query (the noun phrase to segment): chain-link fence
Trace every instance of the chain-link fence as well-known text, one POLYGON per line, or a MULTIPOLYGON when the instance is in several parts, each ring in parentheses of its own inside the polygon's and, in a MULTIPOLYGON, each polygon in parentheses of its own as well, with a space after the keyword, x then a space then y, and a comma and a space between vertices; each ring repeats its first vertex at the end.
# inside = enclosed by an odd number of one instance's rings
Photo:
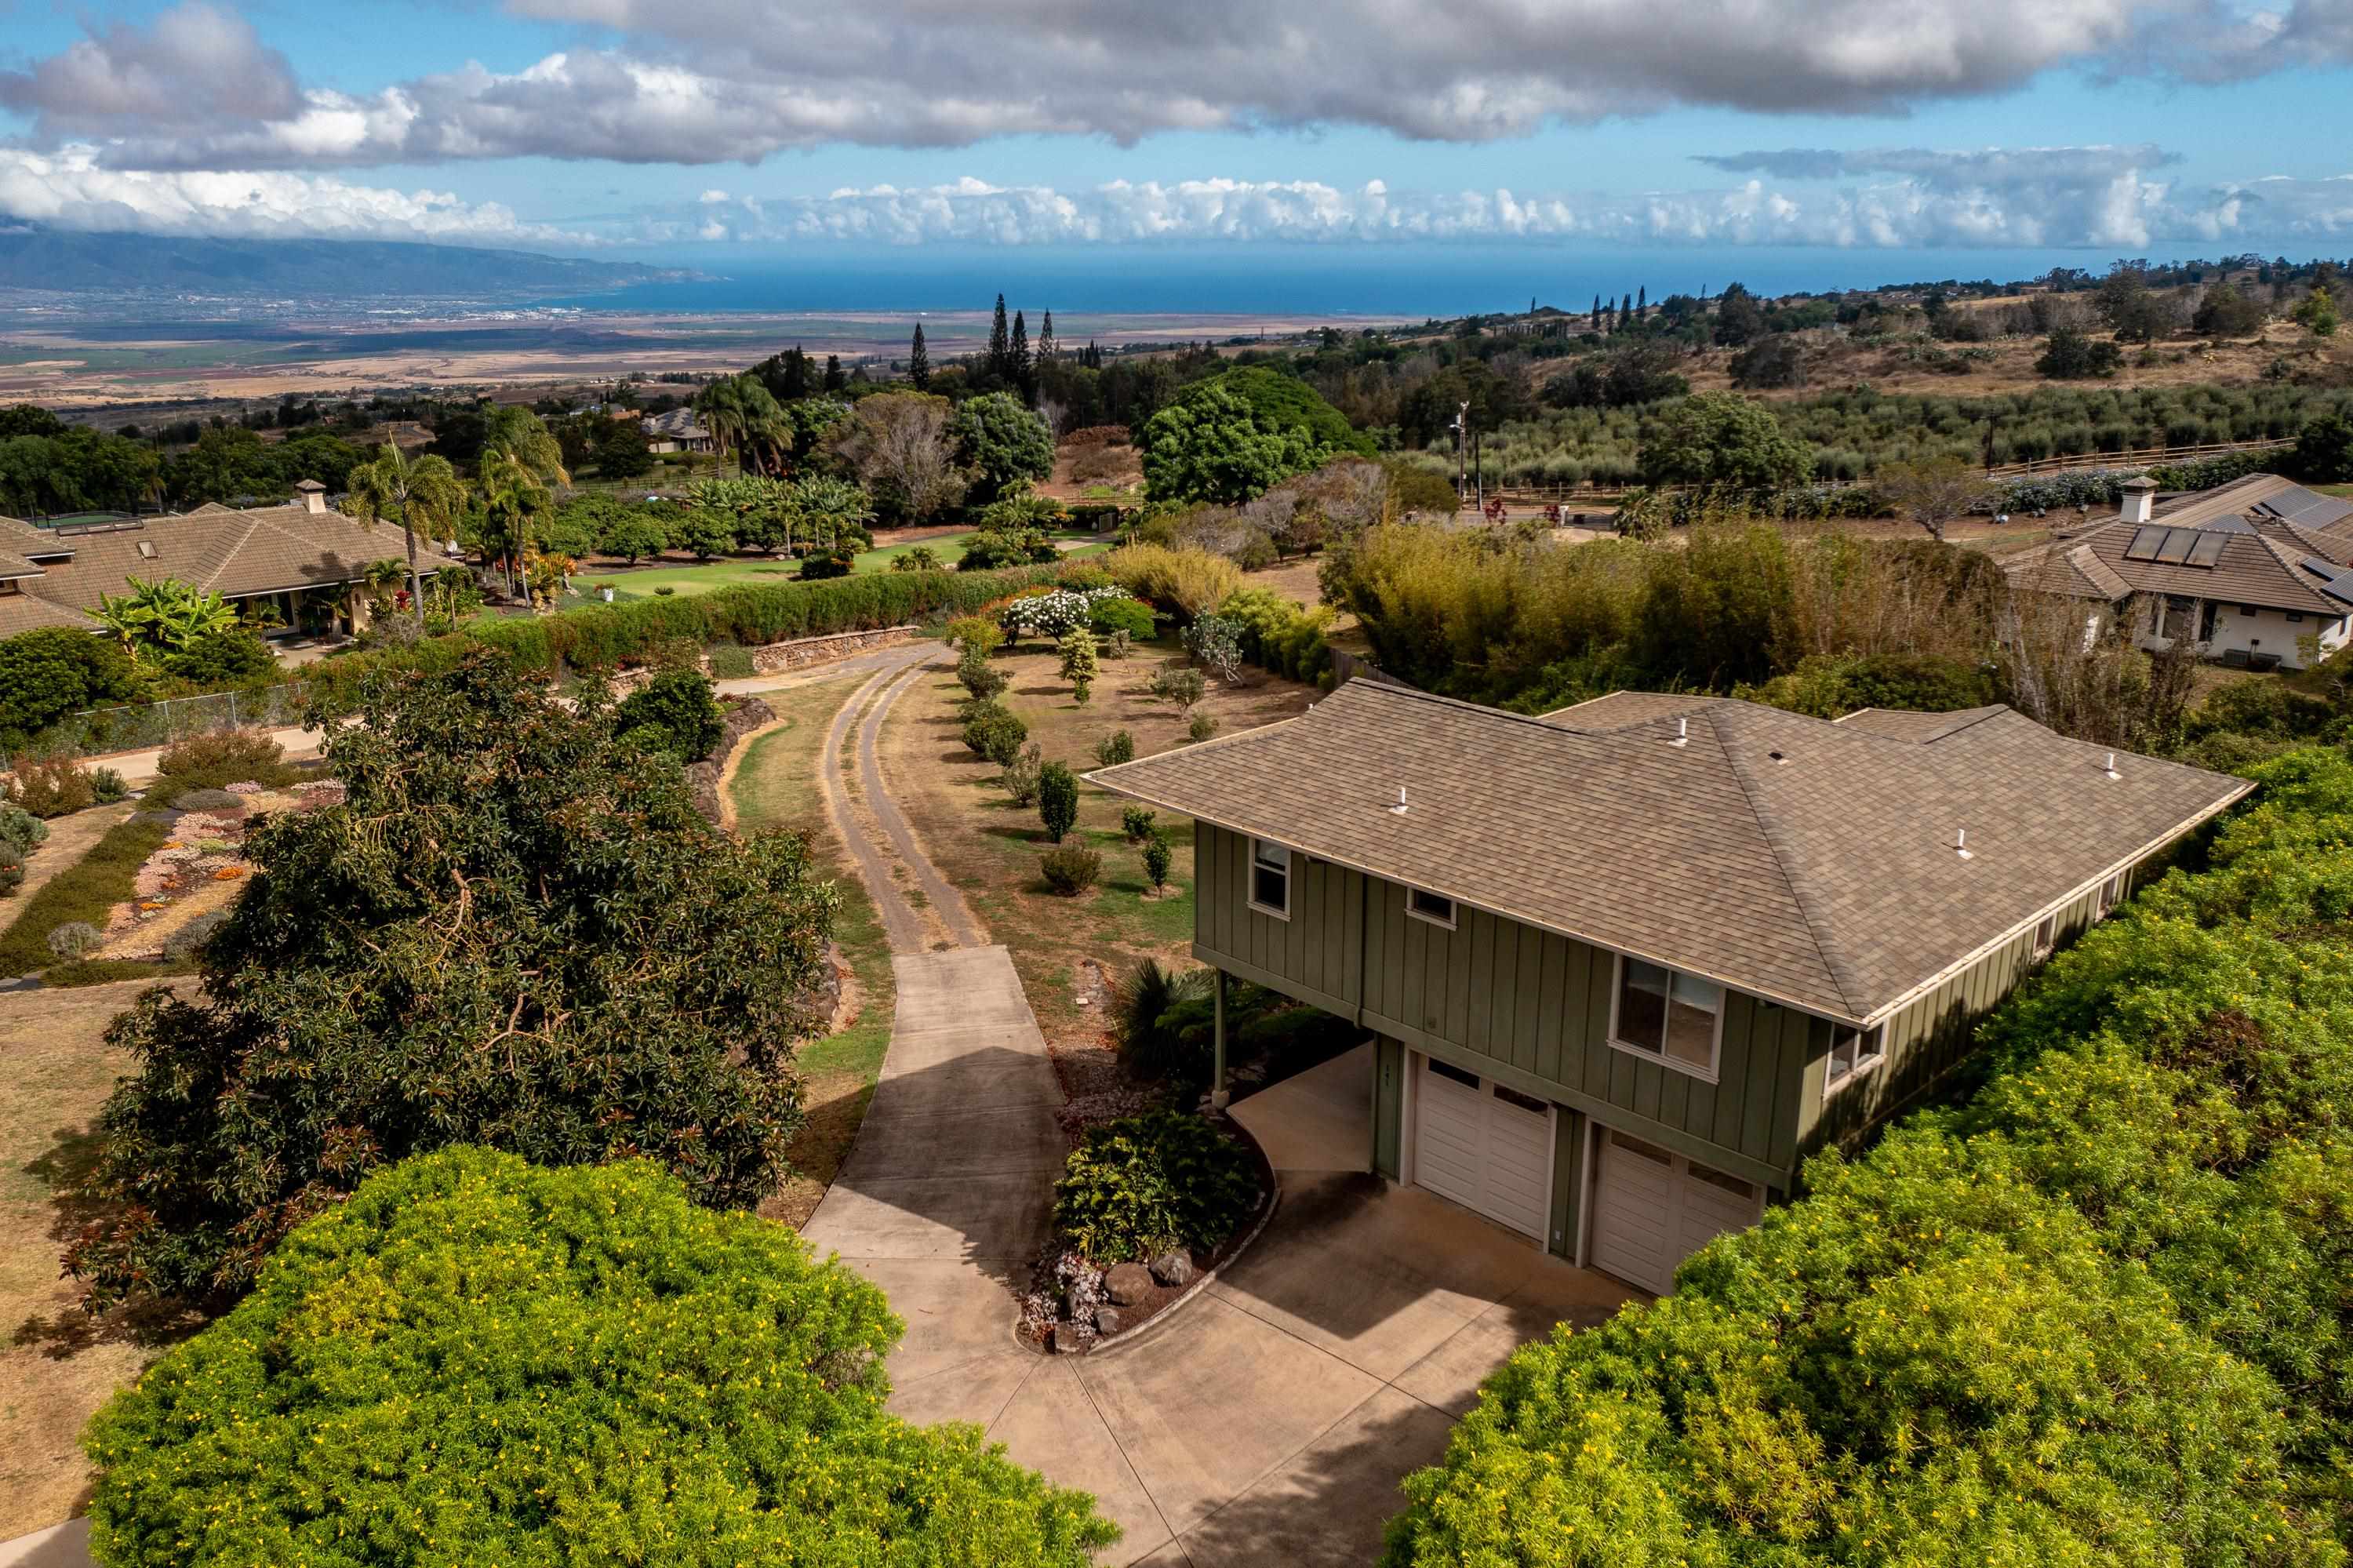
POLYGON ((300 724, 301 703, 298 688, 282 684, 246 693, 229 692, 91 710, 76 714, 36 736, 19 753, 23 758, 85 757, 164 747, 191 736, 249 727, 276 728, 300 724))

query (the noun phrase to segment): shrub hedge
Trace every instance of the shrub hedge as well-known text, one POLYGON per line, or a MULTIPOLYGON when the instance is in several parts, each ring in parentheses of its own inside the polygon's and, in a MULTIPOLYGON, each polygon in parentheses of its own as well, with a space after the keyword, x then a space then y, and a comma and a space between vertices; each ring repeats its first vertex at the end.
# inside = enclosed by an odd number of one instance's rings
POLYGON ((2353 758, 2308 748, 2258 768, 2264 795, 2219 831, 2204 870, 2172 872, 2053 961, 1980 1030, 1982 1087, 1963 1104, 1910 1118, 1859 1160, 1826 1154, 1806 1167, 1808 1195, 1686 1262, 1672 1298, 1526 1348, 1493 1378, 1440 1466, 1408 1479, 1409 1510, 1391 1523, 1387 1563, 2065 1563, 2341 1564, 2353 1527, 2353 758))
POLYGON ((1117 1534, 1082 1494, 1053 1487, 1005 1459, 973 1425, 916 1426, 886 1414, 883 1357, 904 1330, 880 1290, 837 1261, 818 1262, 791 1231, 745 1213, 712 1213, 649 1161, 551 1171, 481 1149, 458 1148, 392 1166, 283 1240, 244 1303, 164 1358, 98 1414, 85 1440, 100 1473, 91 1509, 93 1555, 109 1564, 497 1563, 535 1568, 578 1563, 1009 1565, 1082 1568, 1117 1534))
POLYGON ((971 614, 1020 588, 1053 582, 1057 567, 1042 566, 996 572, 881 572, 825 580, 725 588, 707 594, 649 599, 612 605, 596 604, 553 615, 481 621, 450 636, 428 639, 409 648, 344 655, 306 666, 301 678, 311 694, 340 712, 354 703, 363 680, 376 670, 406 668, 446 673, 472 648, 486 645, 501 649, 525 670, 553 674, 566 667, 628 667, 682 641, 699 647, 727 641, 745 647, 971 614))

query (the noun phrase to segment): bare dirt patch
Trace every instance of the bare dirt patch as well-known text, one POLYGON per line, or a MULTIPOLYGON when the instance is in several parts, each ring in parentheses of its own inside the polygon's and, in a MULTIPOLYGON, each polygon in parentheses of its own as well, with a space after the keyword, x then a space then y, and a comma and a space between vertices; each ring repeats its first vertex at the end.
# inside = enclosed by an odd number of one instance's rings
POLYGON ((96 1156, 93 1120, 110 1091, 132 1063, 103 1042, 105 1026, 145 988, 142 981, 76 989, 0 992, 0 1070, 10 1088, 0 1099, 0 1541, 63 1521, 86 1504, 90 1472, 78 1445, 81 1427, 110 1394, 132 1381, 165 1341, 173 1326, 138 1320, 92 1319, 81 1310, 82 1288, 59 1272, 60 1248, 83 1218, 70 1190, 96 1156))

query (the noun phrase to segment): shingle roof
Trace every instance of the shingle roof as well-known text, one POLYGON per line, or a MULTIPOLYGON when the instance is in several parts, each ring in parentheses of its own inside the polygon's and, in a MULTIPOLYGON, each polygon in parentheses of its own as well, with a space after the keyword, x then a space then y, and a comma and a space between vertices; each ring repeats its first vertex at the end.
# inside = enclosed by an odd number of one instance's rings
POLYGON ((2119 754, 2109 779, 2105 750, 2065 739, 2002 706, 1940 716, 1935 734, 1898 735, 1883 719, 1835 724, 1733 700, 1631 694, 1534 719, 1375 683, 1350 682, 1300 718, 1099 771, 1090 779, 1118 792, 1602 946, 1694 971, 1827 1016, 1867 1022, 2059 902, 2226 806, 2253 786, 2179 764, 2119 754), (1969 858, 1956 853, 1955 832, 1966 830, 1969 858), (1390 810, 1403 787, 1409 810, 1390 810))
POLYGON ((2304 557, 2315 555, 2335 565, 2353 564, 2353 504, 2318 495, 2279 475, 2254 474, 2186 498, 2156 513, 2148 525, 2117 518, 2010 560, 2004 568, 2020 587, 2115 601, 2136 592, 2168 594, 2337 617, 2353 611, 2353 597, 2331 591, 2327 579, 2300 567, 2304 557), (2135 539, 2144 526, 2194 529, 2220 540, 2219 553, 2211 567, 2133 558, 2135 539))
POLYGON ((11 519, 0 519, 0 576, 6 576, 9 559, 34 550, 71 551, 70 558, 47 561, 39 577, 22 579, 23 593, 0 598, 0 635, 63 623, 96 629, 83 611, 97 608, 101 594, 123 592, 129 577, 173 577, 230 598, 358 580, 368 564, 401 554, 397 528, 368 525, 333 512, 314 513, 297 505, 237 510, 209 504, 186 514, 152 518, 139 525, 57 535, 11 519))

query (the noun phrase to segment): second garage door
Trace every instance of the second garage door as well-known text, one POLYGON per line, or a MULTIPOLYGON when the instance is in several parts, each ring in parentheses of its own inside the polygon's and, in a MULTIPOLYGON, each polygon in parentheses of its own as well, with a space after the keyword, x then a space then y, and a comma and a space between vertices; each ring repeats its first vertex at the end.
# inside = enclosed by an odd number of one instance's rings
POLYGON ((1755 1184, 1685 1159, 1664 1149, 1615 1130, 1599 1129, 1599 1165, 1596 1176, 1591 1254, 1593 1266, 1661 1295, 1671 1291, 1675 1267, 1715 1235, 1752 1226, 1761 1215, 1761 1192, 1755 1184))
POLYGON ((1542 1241, 1549 1213, 1553 1118, 1547 1104, 1434 1059, 1425 1058, 1417 1080, 1416 1183, 1542 1241))

